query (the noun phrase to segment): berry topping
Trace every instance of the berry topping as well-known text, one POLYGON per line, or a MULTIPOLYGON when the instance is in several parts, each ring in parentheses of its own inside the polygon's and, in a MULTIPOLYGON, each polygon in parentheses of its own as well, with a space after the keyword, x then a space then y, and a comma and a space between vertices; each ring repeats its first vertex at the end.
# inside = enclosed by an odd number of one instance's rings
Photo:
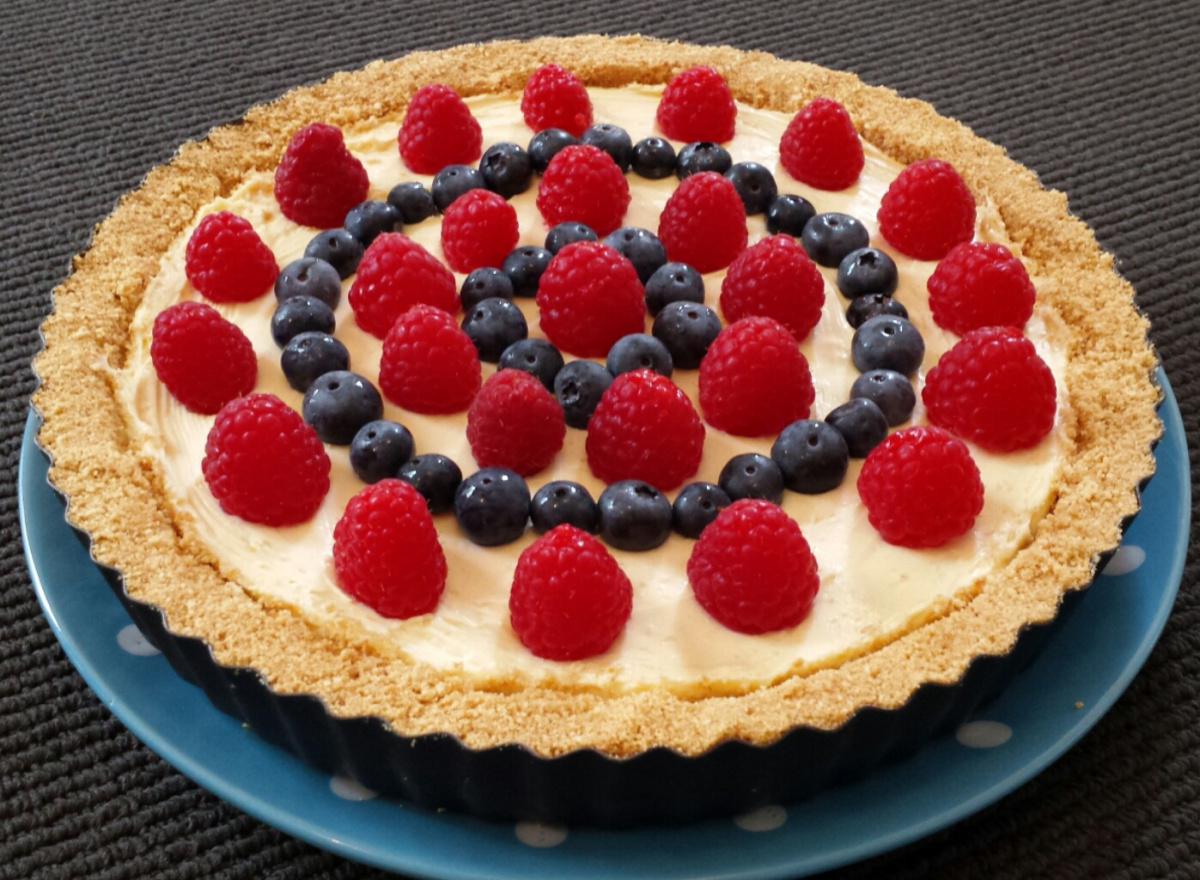
POLYGON ((731 170, 733 163, 732 157, 728 150, 713 141, 697 141, 686 145, 680 150, 677 157, 675 173, 680 180, 703 171, 711 171, 724 175, 731 170))
POLYGON ((875 403, 883 413, 890 427, 895 427, 910 419, 917 399, 912 385, 907 377, 896 371, 881 369, 865 372, 854 381, 850 394, 851 399, 864 398, 875 403))
POLYGON ((456 520, 469 541, 484 546, 495 546, 510 543, 522 536, 528 519, 531 502, 530 492, 524 479, 514 471, 501 467, 484 467, 463 480, 455 493, 454 510, 456 520))
POLYGON ((838 266, 837 286, 842 295, 849 299, 875 294, 890 296, 895 292, 899 280, 898 269, 893 259, 883 251, 870 247, 865 247, 853 251, 846 255, 838 266))
POLYGON ((343 227, 360 242, 365 246, 369 245, 378 235, 384 232, 398 231, 402 225, 402 219, 398 209, 386 201, 374 200, 367 200, 350 209, 345 216, 343 227))
POLYGON ((492 145, 484 152, 478 167, 487 188, 507 199, 525 191, 531 184, 534 169, 532 161, 526 151, 518 145, 508 142, 501 142, 492 145))
POLYGON ((534 171, 539 174, 544 173, 553 157, 566 146, 576 145, 580 142, 577 137, 562 129, 556 128, 549 128, 535 134, 531 139, 527 151, 534 171))
POLYGON ((722 510, 696 541, 687 565, 687 574, 697 601, 710 615, 727 628, 750 635, 796 627, 808 614, 820 585, 816 561, 798 525, 777 505, 761 499, 743 499, 722 510))
POLYGON ((550 161, 539 182, 536 206, 549 227, 568 221, 582 222, 603 236, 619 227, 630 202, 629 186, 624 174, 608 153, 598 147, 586 144, 565 146, 550 161))
POLYGON ((469 272, 482 266, 499 266, 518 241, 519 233, 516 211, 500 194, 483 189, 473 189, 458 198, 445 210, 441 230, 441 243, 446 260, 452 270, 459 272, 469 272))
POLYGON ((460 304, 465 312, 484 300, 492 298, 512 299, 514 295, 513 283, 502 270, 494 267, 486 266, 471 271, 464 280, 460 289, 460 304))
POLYGON ((597 123, 588 127, 581 135, 579 139, 580 144, 589 145, 599 148, 608 154, 622 173, 630 170, 633 153, 633 143, 627 131, 619 126, 611 123, 597 123))
POLYGON ((271 323, 271 335, 276 344, 282 348, 294 337, 305 332, 317 332, 330 335, 335 330, 336 320, 333 310, 322 300, 309 296, 294 296, 279 303, 272 316, 271 323))
POLYGON ((394 324, 384 340, 379 372, 379 386, 388 400, 411 411, 429 414, 460 412, 467 408, 481 386, 482 372, 476 349, 469 336, 461 330, 450 313, 427 305, 417 305, 403 314, 394 324))
POLYGON ((774 235, 763 239, 741 252, 730 265, 721 286, 720 307, 727 320, 731 322, 750 316, 763 316, 773 318, 787 328, 798 341, 803 341, 819 321, 825 297, 823 279, 816 266, 790 236, 774 235))
POLYGON ((379 338, 385 337, 398 317, 417 304, 425 304, 450 313, 458 311, 459 303, 454 275, 435 257, 419 244, 402 233, 386 233, 377 237, 364 254, 347 296, 357 323, 362 329, 379 338))
POLYGON ((421 87, 414 95, 409 104, 398 135, 399 152, 404 163, 411 171, 421 174, 435 174, 448 164, 471 164, 480 158, 482 146, 482 131, 466 104, 453 88, 442 84, 428 84, 421 87))
POLYGON ((545 248, 553 255, 568 244, 580 241, 598 241, 599 237, 595 231, 585 224, 573 221, 565 221, 554 226, 547 234, 545 241, 545 248))
POLYGON ((673 371, 673 362, 670 352, 660 340, 648 334, 640 333, 625 336, 616 342, 610 350, 604 366, 615 376, 638 369, 650 369, 659 374, 669 378, 673 371))
POLYGON ((282 302, 293 297, 306 296, 315 297, 328 305, 330 309, 335 309, 341 301, 341 277, 333 265, 323 260, 313 257, 302 257, 286 265, 278 274, 274 283, 274 290, 277 301, 282 302))
POLYGON ((532 499, 530 513, 531 524, 537 532, 544 533, 565 523, 588 532, 596 532, 599 522, 599 507, 585 486, 571 481, 560 480, 547 483, 535 493, 532 499))
POLYGON ((396 185, 389 191, 387 202, 399 211, 403 224, 416 224, 438 213, 438 209, 429 190, 421 182, 407 181, 396 185))
POLYGON ((344 344, 326 332, 309 331, 300 333, 290 339, 284 347, 280 359, 282 371, 291 388, 304 393, 317 378, 328 372, 349 369, 349 352, 344 344))
POLYGON ((615 250, 597 242, 578 242, 566 246, 553 257, 540 279, 536 300, 540 315, 540 329, 561 350, 583 357, 604 357, 612 345, 625 334, 642 332, 645 321, 644 290, 633 265, 615 250))
POLYGON ((907 376, 913 375, 921 365, 925 350, 924 341, 916 327, 906 319, 888 313, 870 318, 860 325, 852 338, 851 353, 853 362, 858 369, 863 372, 879 369, 893 370, 907 376))
POLYGON ((152 330, 151 359, 159 380, 188 411, 205 414, 217 413, 228 402, 252 391, 257 378, 257 360, 251 342, 237 326, 223 318, 211 305, 193 301, 184 301, 168 307, 156 316, 152 330))
POLYGON ((721 510, 729 506, 732 502, 727 493, 717 485, 709 482, 697 481, 686 485, 679 491, 673 503, 673 526, 676 532, 687 538, 698 538, 704 529, 714 520, 721 510))
POLYGON ((215 303, 249 302, 271 289, 279 270, 273 254, 248 221, 232 212, 220 211, 204 217, 190 236, 186 248, 184 273, 199 293, 215 303))
POLYGON ((721 330, 721 322, 715 311, 701 304, 683 300, 669 303, 659 311, 653 322, 652 333, 655 338, 662 342, 670 354, 674 367, 688 370, 698 368, 710 346, 721 330))
POLYGON ((587 91, 581 80, 573 73, 559 65, 551 63, 538 68, 527 80, 523 92, 520 106, 526 125, 536 133, 549 128, 562 129, 577 137, 592 123, 592 106, 587 91))
POLYGON ((312 425, 323 442, 333 445, 349 445, 362 426, 383 417, 383 402, 378 390, 365 378, 350 371, 332 371, 319 376, 308 388, 303 399, 302 412, 305 422, 312 425))
POLYGON ((293 135, 277 167, 274 177, 274 193, 284 216, 298 224, 318 228, 340 227, 348 211, 368 197, 369 182, 365 167, 346 149, 341 129, 326 123, 316 122, 302 128, 293 135))
POLYGON ((546 340, 538 338, 528 338, 514 342, 503 351, 498 362, 499 369, 514 369, 523 371, 534 376, 549 390, 553 392, 555 379, 564 365, 564 359, 556 347, 546 340))
POLYGON ((375 483, 387 478, 395 477, 402 466, 411 459, 415 446, 411 432, 401 423, 385 419, 377 419, 362 426, 350 442, 349 461, 356 475, 366 483, 375 483))
POLYGON ((664 138, 654 136, 641 139, 634 146, 630 169, 639 176, 649 179, 663 179, 670 176, 675 172, 677 156, 673 145, 664 138))
POLYGON ((666 305, 675 302, 703 303, 705 299, 704 279, 701 273, 685 263, 674 262, 661 265, 645 283, 645 295, 646 307, 651 316, 657 316, 666 305))
POLYGON ((796 238, 800 238, 806 225, 816 214, 816 209, 808 200, 798 195, 790 194, 779 194, 768 206, 765 217, 767 230, 770 234, 786 234, 796 238))
POLYGON ((779 467, 787 489, 804 494, 820 494, 838 487, 843 481, 849 466, 849 453, 845 439, 839 431, 824 421, 801 418, 782 429, 771 449, 771 457, 779 467))
POLYGON ((706 140, 720 142, 730 141, 734 137, 737 109, 727 83, 721 74, 711 67, 696 66, 677 73, 665 87, 656 115, 658 126, 667 137, 677 141, 689 142, 706 140))
POLYGON ((554 394, 563 408, 565 421, 571 428, 586 429, 590 419, 604 392, 611 384, 614 377, 603 365, 583 358, 565 364, 557 373, 554 380, 554 394))
POLYGON ((883 294, 875 293, 856 297, 848 305, 845 314, 847 322, 852 328, 856 329, 872 318, 881 315, 889 315, 908 320, 908 311, 898 300, 883 294))
POLYGON ((483 300, 465 312, 461 327, 476 346, 481 360, 496 364, 504 351, 512 344, 526 337, 528 333, 527 322, 520 308, 508 299, 497 297, 483 300))
POLYGON ((773 175, 767 167, 755 162, 739 162, 726 171, 725 175, 733 184, 742 200, 747 215, 764 214, 777 197, 777 185, 773 175))
POLYGON ((521 297, 535 297, 540 279, 553 255, 551 251, 546 248, 530 245, 525 245, 514 249, 504 257, 501 268, 512 285, 512 296, 521 297))
POLYGON ((312 238, 305 248, 304 257, 322 260, 333 266, 343 281, 356 273, 364 251, 364 245, 347 230, 339 227, 322 231, 312 238))
POLYGON ((566 431, 562 408, 555 398, 536 377, 520 370, 499 370, 484 383, 468 410, 466 435, 476 462, 482 467, 501 466, 524 476, 538 473, 550 464, 562 446, 566 431))
POLYGON ((666 250, 660 239, 650 231, 639 227, 624 227, 607 235, 603 243, 613 248, 631 261, 637 271, 639 279, 643 284, 666 262, 666 250))
POLYGON ((863 458, 887 436, 889 424, 887 418, 878 405, 868 398, 853 398, 828 412, 825 421, 837 430, 845 439, 849 455, 855 458, 863 458))
POLYGON ((472 190, 487 190, 486 180, 481 172, 472 166, 460 164, 450 164, 441 169, 435 176, 431 184, 431 196, 438 210, 444 213, 454 201, 472 190))
POLYGON ((672 505, 665 495, 651 484, 635 479, 614 482, 602 492, 598 501, 599 513, 599 532, 604 541, 616 548, 629 551, 645 551, 661 546, 670 536, 673 519, 672 505))
POLYGON ((939 260, 956 245, 972 239, 975 225, 975 200, 965 183, 954 168, 947 162, 931 158, 918 161, 904 169, 890 185, 881 202, 877 217, 880 231, 884 238, 902 253, 920 260, 939 260))
POLYGON ((453 508, 457 490, 463 479, 461 470, 453 460, 441 454, 431 453, 414 456, 399 467, 396 474, 397 478, 411 484, 424 498, 430 512, 435 514, 449 511, 453 508))
POLYGON ((852 252, 867 247, 869 243, 869 232, 859 220, 847 214, 832 212, 815 215, 805 226, 800 239, 802 246, 811 259, 820 265, 828 267, 837 267, 852 252))
POLYGON ((703 273, 726 268, 745 247, 748 239, 744 206, 733 184, 722 175, 715 172, 703 172, 685 178, 669 197, 660 215, 658 234, 666 247, 670 261, 687 263, 703 273))
POLYGON ((1036 292, 1023 263, 1003 245, 971 241, 957 245, 941 260, 928 280, 929 305, 935 324, 959 335, 984 326, 1009 326, 1022 328, 1032 314, 1036 292))
POLYGON ((965 444, 940 428, 929 426, 915 426, 894 432, 875 448, 865 459, 857 481, 857 488, 871 524, 888 543, 914 548, 940 546, 968 531, 982 509, 984 488, 978 470, 965 444))
POLYGON ((853 123, 844 107, 834 100, 820 96, 802 108, 790 122, 781 139, 780 148, 781 163, 790 175, 799 181, 819 189, 835 191, 848 188, 856 182, 864 166, 863 149, 853 123))
POLYGON ((730 459, 722 469, 718 479, 719 486, 733 501, 745 498, 758 498, 777 504, 782 503, 784 484, 781 468, 772 459, 759 453, 748 452, 736 455, 730 459))

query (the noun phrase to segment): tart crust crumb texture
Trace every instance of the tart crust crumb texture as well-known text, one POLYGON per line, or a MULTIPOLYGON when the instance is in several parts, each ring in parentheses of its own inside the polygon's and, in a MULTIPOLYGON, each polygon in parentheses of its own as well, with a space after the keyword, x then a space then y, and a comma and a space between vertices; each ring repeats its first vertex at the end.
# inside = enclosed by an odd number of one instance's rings
POLYGON ((38 438, 52 458, 51 480, 68 498, 68 519, 92 536, 94 558, 121 570, 130 596, 162 608, 172 632, 204 638, 221 664, 258 668, 277 693, 315 693, 336 716, 379 715, 403 736, 448 731, 474 749, 517 741, 548 757, 585 746, 623 757, 661 744, 696 755, 731 737, 767 744, 798 725, 835 729, 862 707, 898 708, 924 682, 957 682, 974 656, 1008 652, 1022 626, 1053 619, 1064 593, 1090 584, 1101 553, 1118 545, 1122 521, 1138 510, 1137 486, 1155 469, 1150 447, 1162 431, 1154 410, 1160 394, 1151 377, 1156 361, 1134 295, 1085 225, 1069 213, 1066 196, 1043 188, 1033 173, 928 104, 864 84, 851 74, 730 48, 666 43, 639 37, 586 36, 464 46, 437 52, 419 52, 295 90, 182 148, 169 164, 153 169, 96 229, 90 247, 74 260, 72 275, 54 291, 54 310, 43 326, 45 345, 34 366, 42 382, 33 402, 45 421, 38 438), (408 659, 349 627, 314 626, 286 603, 252 595, 220 568, 167 503, 162 473, 132 442, 113 377, 125 365, 132 319, 163 255, 207 203, 229 195, 251 171, 273 171, 293 132, 313 121, 332 122, 350 135, 390 120, 398 125, 409 97, 424 83, 445 82, 464 96, 520 92, 531 72, 552 61, 576 73, 589 88, 662 83, 690 65, 712 65, 724 75, 736 101, 791 114, 818 95, 842 102, 863 139, 902 164, 936 156, 955 166, 980 204, 993 205, 1009 238, 1039 281, 1039 303, 1051 307, 1068 329, 1067 400, 1059 402, 1073 421, 1073 451, 1058 475, 1055 496, 1029 544, 973 590, 930 609, 906 634, 838 666, 792 675, 749 692, 699 697, 651 687, 622 691, 454 676, 408 659))

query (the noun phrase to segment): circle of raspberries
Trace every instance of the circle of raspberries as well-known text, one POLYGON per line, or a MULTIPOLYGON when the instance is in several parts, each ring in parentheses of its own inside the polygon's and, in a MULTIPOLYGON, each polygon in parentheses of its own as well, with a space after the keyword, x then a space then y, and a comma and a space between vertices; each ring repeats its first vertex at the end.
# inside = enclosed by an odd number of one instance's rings
POLYGON ((384 339, 379 371, 379 387, 388 400, 410 411, 427 414, 443 414, 466 410, 482 384, 482 370, 475 345, 449 312, 427 305, 416 305, 398 318, 384 339))
POLYGON ((404 619, 434 611, 443 592, 447 574, 447 565, 430 512, 423 496, 407 482, 389 478, 365 487, 350 499, 334 530, 332 554, 339 587, 354 599, 367 605, 384 617, 404 619))
POLYGON ((434 83, 422 86, 413 96, 407 109, 398 134, 398 143, 401 159, 410 170, 419 174, 435 174, 448 164, 473 164, 480 158, 482 151, 482 129, 466 104, 454 89, 446 85, 434 83))
POLYGON ((733 322, 749 316, 763 316, 772 318, 785 326, 798 341, 803 341, 819 321, 825 297, 823 277, 813 262, 791 236, 775 235, 763 239, 742 251, 731 263, 721 285, 720 307, 727 321, 733 322))
POLYGON ((545 533, 522 552, 515 568, 509 603, 511 624, 520 641, 536 656, 559 661, 582 659, 604 653, 623 631, 632 609, 632 585, 618 563, 600 541, 586 532, 569 524, 561 524, 545 533))
POLYGON ((704 273, 726 268, 746 246, 748 238, 744 205, 733 184, 722 174, 706 171, 686 177, 667 199, 659 218, 658 236, 666 248, 668 261, 685 263, 704 273))
POLYGON ((867 510, 868 520, 887 543, 913 548, 939 547, 968 531, 982 509, 984 488, 978 470, 965 443, 935 426, 915 426, 895 431, 868 454, 857 479, 857 491, 867 510))
POLYGON ((261 239, 249 221, 229 211, 220 211, 204 216, 188 240, 185 253, 185 274, 197 291, 214 303, 248 302, 260 296, 270 289, 279 271, 279 267, 271 250, 261 239))
POLYGON ((747 634, 757 634, 791 628, 799 624, 809 613, 819 588, 817 562, 798 525, 778 505, 762 499, 747 498, 735 502, 721 511, 701 533, 688 560, 687 573, 695 598, 710 615, 727 628, 747 634))
POLYGON ((676 489, 698 470, 703 453, 705 428, 686 394, 668 378, 648 369, 640 369, 618 375, 604 392, 588 423, 586 445, 588 463, 595 477, 610 483, 625 479, 634 479, 649 483, 664 493, 676 489))
POLYGON ((379 338, 384 338, 397 318, 415 305, 426 304, 450 313, 456 312, 460 306, 455 276, 434 256, 417 242, 400 232, 381 233, 365 250, 347 296, 357 324, 364 330, 379 338))
POLYGON ((775 435, 794 421, 808 417, 815 393, 807 362, 792 334, 780 323, 768 317, 748 317, 730 324, 721 330, 701 362, 699 370, 699 403, 705 418, 712 426, 732 434, 749 437, 775 435))
POLYGON ((536 298, 541 329, 552 343, 562 350, 581 357, 603 357, 617 340, 626 335, 643 332, 645 327, 644 290, 633 264, 616 250, 599 242, 575 242, 565 246, 550 260, 539 281, 536 298))
POLYGON ((215 414, 228 402, 253 390, 257 376, 257 360, 252 344, 239 327, 221 316, 213 306, 193 301, 183 301, 166 308, 156 316, 152 330, 151 359, 159 379, 172 395, 189 411, 204 414, 215 414))
POLYGON ((877 216, 881 233, 885 239, 905 255, 921 260, 940 260, 956 245, 971 240, 974 234, 976 211, 975 200, 967 186, 953 166, 942 160, 930 158, 913 163, 902 170, 883 196, 877 216))
POLYGON ((284 216, 301 225, 319 228, 334 228, 342 226, 347 211, 367 198, 369 186, 368 176, 363 164, 346 149, 341 130, 330 124, 317 122, 300 129, 291 139, 277 167, 274 178, 274 193, 284 216))
POLYGON ((257 393, 234 399, 219 411, 207 436, 202 471, 210 491, 224 512, 251 522, 274 527, 298 524, 309 520, 320 506, 329 488, 330 460, 315 430, 303 421, 298 413, 273 394, 257 393))
POLYGON ((992 451, 1006 452, 1035 446, 1053 427, 1056 410, 1056 389, 1053 375, 1032 344, 1015 327, 988 327, 970 331, 942 356, 927 375, 922 394, 929 422, 992 451))
POLYGON ((725 79, 719 72, 709 66, 696 66, 677 73, 665 87, 656 114, 657 125, 668 138, 685 142, 708 141, 719 143, 731 140, 735 134, 737 108, 725 79))
POLYGON ((472 189, 456 199, 445 209, 441 230, 441 244, 448 265, 456 272, 467 273, 486 266, 499 268, 505 257, 515 248, 519 237, 518 220, 516 210, 499 194, 485 189, 472 189))
POLYGON ((801 109, 788 124, 780 142, 780 160, 786 171, 797 180, 819 189, 833 191, 846 189, 857 181, 865 163, 862 145, 850 116, 838 101, 819 96, 801 109))
POLYGON ((566 431, 563 409, 553 394, 532 374, 516 369, 502 369, 491 376, 482 386, 468 409, 466 434, 473 456, 480 467, 498 466, 510 469, 523 476, 535 474, 548 467, 563 445, 566 431))
POLYGON ((1002 326, 1023 327, 1032 314, 1036 292, 1024 264, 1002 244, 971 241, 957 245, 939 262, 927 283, 930 310, 936 324, 961 336, 972 330, 987 326, 1002 326))
POLYGON ((520 106, 526 125, 535 132, 551 128, 563 129, 578 138, 593 121, 593 108, 585 86, 576 74, 559 65, 551 63, 538 68, 528 79, 523 91, 520 106))
POLYGON ((628 182, 612 157, 599 147, 587 144, 573 144, 565 147, 553 156, 539 181, 536 204, 547 226, 552 228, 564 222, 581 222, 603 237, 620 227, 631 198, 628 182))

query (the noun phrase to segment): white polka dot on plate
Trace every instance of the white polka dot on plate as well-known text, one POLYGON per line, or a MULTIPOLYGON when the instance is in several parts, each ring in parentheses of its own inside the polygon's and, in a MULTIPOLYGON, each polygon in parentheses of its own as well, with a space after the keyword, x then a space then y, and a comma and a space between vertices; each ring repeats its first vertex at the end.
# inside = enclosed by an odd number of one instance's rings
POLYGON ((1000 722, 982 720, 969 722, 962 725, 956 730, 956 738, 960 744, 971 748, 984 749, 997 747, 1007 742, 1012 737, 1012 728, 1000 722))
POLYGON ((515 827, 515 835, 519 841, 529 846, 539 848, 547 848, 560 845, 567 838, 567 829, 561 826, 544 824, 532 822, 518 822, 515 827))
POLYGON ((748 813, 734 817, 734 821, 736 825, 744 830, 754 832, 763 832, 775 830, 783 825, 787 819, 787 812, 782 806, 770 805, 748 813))
POLYGON ((336 775, 330 778, 329 787, 333 794, 340 798, 350 801, 363 801, 375 798, 378 794, 373 790, 366 787, 354 780, 340 775, 336 775))
POLYGON ((1102 571, 1103 576, 1118 576, 1134 571, 1144 563, 1146 556, 1144 549, 1135 545, 1121 545, 1102 571))
POLYGON ((121 629, 117 635, 117 641, 119 646, 128 653, 137 656, 152 656, 160 653, 142 634, 135 625, 129 624, 121 629))

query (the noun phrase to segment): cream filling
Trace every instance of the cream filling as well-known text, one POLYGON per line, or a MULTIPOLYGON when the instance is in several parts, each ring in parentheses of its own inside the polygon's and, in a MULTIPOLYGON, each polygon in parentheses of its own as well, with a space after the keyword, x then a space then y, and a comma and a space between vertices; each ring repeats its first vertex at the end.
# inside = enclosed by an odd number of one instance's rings
MULTIPOLYGON (((331 563, 332 531, 348 499, 363 486, 349 466, 346 447, 330 447, 332 489, 310 523, 279 529, 257 526, 222 513, 200 474, 206 436, 213 418, 187 412, 157 380, 149 355, 152 321, 159 310, 178 300, 199 298, 182 271, 188 230, 168 251, 135 319, 127 362, 115 378, 138 443, 159 463, 171 502, 228 575, 252 593, 284 601, 316 623, 386 642, 416 661, 482 678, 538 680, 627 688, 665 684, 681 691, 738 688, 774 680, 790 672, 832 665, 895 637, 972 592, 973 586, 1025 544, 1052 498, 1054 478, 1070 445, 1062 416, 1067 335, 1055 315, 1040 306, 1025 329, 1059 383, 1060 415, 1051 434, 1032 450, 1000 456, 971 447, 985 485, 985 505, 972 531, 942 548, 916 551, 886 544, 869 525, 856 491, 857 460, 840 489, 815 497, 786 492, 784 508, 799 523, 818 560, 821 586, 809 618, 791 630, 760 636, 739 635, 716 622, 694 600, 684 570, 693 542, 674 535, 657 551, 638 553, 611 550, 634 585, 633 612, 623 634, 605 655, 567 664, 540 660, 523 647, 508 624, 508 592, 517 558, 536 534, 499 548, 479 548, 461 535, 451 513, 435 518, 449 567, 447 586, 436 613, 402 621, 387 619, 346 596, 337 586, 331 563)), ((874 220, 880 199, 901 167, 868 144, 866 166, 856 186, 836 194, 812 189, 792 179, 778 162, 778 144, 789 115, 740 105, 735 140, 727 145, 736 161, 758 161, 772 170, 782 192, 800 193, 822 212, 847 212, 866 223, 874 245, 890 251, 900 269, 899 298, 923 336, 928 350, 916 384, 918 397, 924 374, 957 339, 931 322, 924 287, 933 266, 891 252, 874 220)), ((826 296, 821 322, 802 346, 816 384, 815 418, 845 401, 858 372, 849 359, 852 332, 842 316, 846 303, 835 287, 836 270, 824 269, 826 296)), ((271 174, 257 174, 201 213, 228 209, 248 219, 284 265, 300 256, 315 231, 285 219, 273 197, 271 174)), ((283 379, 268 324, 276 301, 270 293, 249 304, 217 305, 220 312, 243 328, 260 356, 257 390, 275 393, 299 411, 302 399, 283 379)), ((348 145, 369 171, 372 198, 382 198, 401 179, 431 180, 404 169, 396 148, 397 119, 346 136, 348 145)), ((418 416, 386 402, 386 415, 411 429, 419 451, 448 454, 468 474, 476 467, 464 434, 465 416, 418 416)), ((621 90, 591 90, 596 119, 620 124, 636 139, 651 133, 660 88, 633 87, 621 90)), ((469 101, 488 144, 504 140, 525 144, 530 136, 513 97, 480 97, 469 101)), ((587 469, 583 431, 571 429, 552 467, 530 479, 531 491, 553 479, 575 479, 598 496, 603 486, 587 469)), ((351 368, 375 382, 382 343, 358 328, 343 295, 335 334, 351 351, 351 368)), ((741 451, 769 452, 772 438, 742 439, 709 427, 698 478, 715 482, 724 462, 741 451)), ((652 230, 676 180, 649 181, 630 174, 633 201, 623 222, 652 230)), ((536 186, 511 200, 518 211, 522 244, 542 244, 547 230, 535 206, 536 186)), ((440 257, 439 222, 433 218, 403 230, 440 257)), ((980 205, 978 237, 1005 241, 1002 223, 990 205, 980 205)), ((697 401, 697 371, 676 371, 675 382, 697 401)), ((707 303, 716 308, 723 272, 705 277, 707 303)), ((762 216, 748 218, 751 244, 767 234, 762 216)), ((521 300, 533 335, 539 334, 534 301, 521 300)), ((924 420, 919 402, 913 422, 924 420)))

